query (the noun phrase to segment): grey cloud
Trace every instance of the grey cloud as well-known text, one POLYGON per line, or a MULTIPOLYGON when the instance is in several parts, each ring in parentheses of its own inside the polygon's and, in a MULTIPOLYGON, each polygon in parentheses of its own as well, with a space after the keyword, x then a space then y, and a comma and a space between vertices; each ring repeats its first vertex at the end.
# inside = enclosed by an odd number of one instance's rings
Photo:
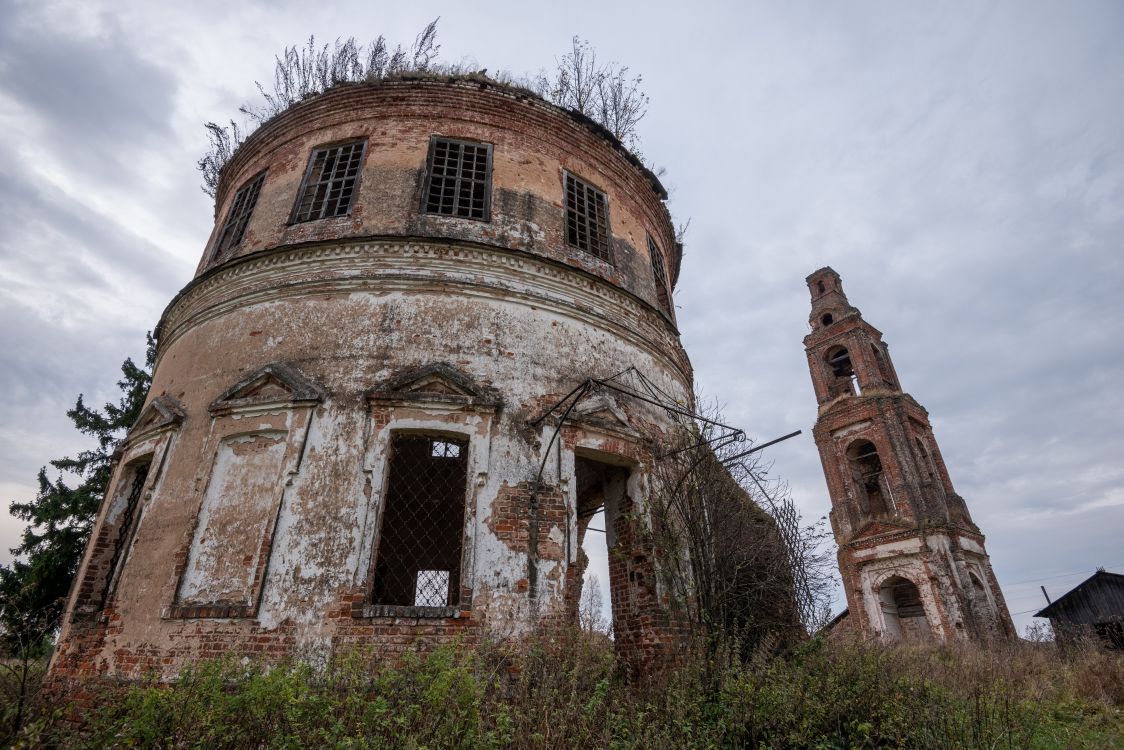
MULTIPOLYGON (((170 293, 185 281, 181 271, 169 265, 167 254, 155 244, 133 234, 125 227, 99 214, 48 185, 41 185, 32 178, 0 168, 0 205, 18 220, 0 224, 0 261, 8 268, 9 282, 40 284, 50 278, 53 293, 77 296, 131 284, 150 292, 161 288, 170 293)), ((0 146, 0 156, 16 160, 0 146)))
POLYGON ((0 89, 41 117, 47 128, 50 143, 69 163, 98 174, 110 184, 135 171, 133 149, 152 147, 171 134, 170 119, 177 82, 169 72, 143 59, 122 32, 112 24, 103 37, 75 37, 55 33, 38 5, 26 3, 5 3, 0 8, 0 89))
MULTIPOLYGON (((1124 511, 1096 505, 1121 487, 1124 356, 1124 311, 1118 290, 1124 282, 1124 66, 1124 7, 1118 3, 1001 2, 969 6, 912 3, 664 4, 645 15, 577 0, 549 25, 521 13, 518 34, 506 23, 480 24, 480 9, 450 9, 442 23, 442 43, 451 59, 470 53, 491 69, 538 70, 564 49, 570 32, 587 33, 602 51, 643 73, 653 105, 642 127, 646 156, 667 167, 676 217, 693 219, 676 303, 684 340, 704 392, 725 404, 726 419, 764 440, 801 427, 805 434, 769 451, 810 518, 825 514, 829 503, 810 430, 817 412, 802 347, 809 307, 803 276, 826 263, 839 270, 852 301, 884 332, 905 388, 929 409, 955 484, 983 526, 1001 583, 1113 563, 1124 511)), ((138 149, 167 167, 175 186, 148 196, 148 208, 182 236, 197 235, 200 252, 212 217, 196 191, 191 162, 203 142, 180 144, 169 125, 175 105, 217 121, 234 114, 174 100, 192 71, 181 66, 192 45, 226 29, 210 18, 189 22, 164 46, 150 46, 159 26, 111 21, 99 40, 58 36, 30 5, 0 5, 0 88, 43 121, 46 131, 26 134, 77 159, 76 167, 127 194, 154 191, 132 155, 138 149)), ((99 294, 128 284, 165 301, 186 278, 188 259, 162 258, 153 238, 138 238, 18 173, 29 170, 11 146, 0 154, 2 204, 21 215, 19 226, 0 225, 3 260, 19 271, 6 290, 64 296, 70 287, 99 294)), ((114 377, 121 354, 96 354, 97 321, 85 322, 81 333, 61 331, 8 300, 5 351, 6 386, 31 398, 39 410, 7 411, 29 421, 53 406, 35 390, 64 391, 53 403, 65 405, 84 384, 114 377), (40 376, 38 359, 64 371, 71 346, 92 366, 40 376)), ((269 57, 308 25, 306 14, 288 6, 250 13, 262 48, 231 51, 229 72, 206 86, 208 101, 225 102, 267 73, 269 57), (251 74, 241 56, 260 56, 251 74)), ((328 17, 404 39, 436 14, 403 7, 388 22, 368 7, 331 8, 328 17)), ((130 348, 154 321, 136 320, 132 332, 115 331, 103 350, 130 348)), ((1011 587, 1012 610, 1026 609, 1037 590, 1033 584, 1011 587)), ((486 2, 489 19, 511 15, 511 7, 486 2)), ((350 33, 320 23, 318 37, 350 33)))

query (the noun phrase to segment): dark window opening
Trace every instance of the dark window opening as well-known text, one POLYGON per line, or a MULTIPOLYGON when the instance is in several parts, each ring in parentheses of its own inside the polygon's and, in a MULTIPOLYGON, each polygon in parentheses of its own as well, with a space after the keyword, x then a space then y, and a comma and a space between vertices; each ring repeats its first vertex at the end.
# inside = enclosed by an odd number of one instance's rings
POLYGON ((872 344, 871 349, 878 367, 880 376, 885 383, 892 387, 896 387, 893 376, 890 370, 887 362, 882 352, 877 345, 872 344))
POLYGON ((425 212, 482 220, 487 220, 489 215, 491 156, 491 146, 483 144, 435 138, 431 143, 428 161, 425 212))
POLYGON ((566 235, 568 244, 611 264, 612 262, 608 217, 607 199, 605 194, 573 175, 565 173, 566 208, 566 235))
POLYGON ((829 386, 829 395, 833 397, 844 395, 854 395, 859 392, 857 380, 848 350, 841 346, 830 348, 824 357, 829 367, 834 379, 829 386))
POLYGON ((899 576, 895 576, 881 583, 880 590, 881 607, 887 635, 892 638, 903 638, 911 640, 925 640, 931 638, 933 630, 929 627, 919 589, 913 582, 899 576))
POLYGON ((323 218, 347 215, 350 210, 355 193, 359 171, 366 142, 359 141, 315 150, 311 156, 293 218, 293 224, 323 218))
POLYGON ((918 587, 909 581, 903 580, 893 586, 893 594, 899 618, 924 617, 924 608, 918 587))
POLYGON ((832 325, 833 321, 833 317, 832 314, 828 313, 822 316, 821 321, 824 326, 832 325))
POLYGON ((662 254, 651 236, 647 237, 649 253, 651 257, 654 279, 658 301, 665 311, 671 312, 671 304, 666 272, 663 260, 662 254))
POLYGON ((934 468, 931 457, 921 438, 917 437, 915 440, 918 451, 918 458, 921 465, 924 478, 929 481, 935 480, 934 468))
POLYGON ((148 476, 150 463, 137 463, 133 470, 124 509, 119 516, 120 522, 117 535, 113 545, 113 555, 109 563, 105 587, 102 593, 102 604, 107 604, 114 593, 124 561, 135 534, 138 519, 141 496, 148 476))
POLYGON ((215 246, 213 257, 239 245, 243 238, 246 227, 254 209, 265 177, 265 172, 262 172, 240 188, 237 192, 215 246))
POLYGON ((387 485, 377 548, 372 603, 385 605, 431 607, 457 606, 461 600, 461 566, 467 483, 467 444, 453 439, 401 434, 393 439, 387 485))
POLYGON ((823 295, 826 291, 826 289, 823 281, 818 281, 817 284, 818 293, 823 295))
POLYGON ((883 487, 883 468, 876 447, 870 441, 860 440, 851 444, 847 451, 847 455, 853 479, 859 494, 860 508, 864 515, 882 515, 888 513, 889 507, 883 487))

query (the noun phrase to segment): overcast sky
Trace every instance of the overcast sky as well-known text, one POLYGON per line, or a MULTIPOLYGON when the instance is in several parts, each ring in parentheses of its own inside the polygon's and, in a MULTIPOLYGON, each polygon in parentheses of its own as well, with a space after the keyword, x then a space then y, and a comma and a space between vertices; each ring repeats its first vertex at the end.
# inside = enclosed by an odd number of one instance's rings
MULTIPOLYGON (((200 191, 195 162, 207 146, 202 122, 229 119, 243 102, 256 102, 255 80, 271 80, 274 53, 311 35, 409 42, 436 15, 442 60, 522 73, 552 67, 575 33, 642 76, 652 104, 640 127, 645 157, 665 168, 674 217, 691 223, 676 301, 682 334, 702 391, 722 403, 727 419, 762 441, 801 428, 804 434, 769 452, 809 519, 825 515, 830 502, 810 431, 817 412, 802 345, 810 305, 803 277, 825 264, 839 271, 850 299, 885 336, 904 388, 928 409, 954 484, 987 536, 992 561, 1020 631, 1043 603, 1039 584, 1058 596, 1101 566, 1124 570, 1124 132, 1124 2, 643 2, 312 3, 302 2, 67 2, 4 0, 0 13, 0 501, 33 498, 35 473, 47 460, 87 446, 64 415, 80 391, 96 403, 115 397, 120 361, 143 356, 144 334, 191 275, 213 223, 212 202, 200 191)), ((0 517, 0 549, 16 544, 20 523, 0 517)))

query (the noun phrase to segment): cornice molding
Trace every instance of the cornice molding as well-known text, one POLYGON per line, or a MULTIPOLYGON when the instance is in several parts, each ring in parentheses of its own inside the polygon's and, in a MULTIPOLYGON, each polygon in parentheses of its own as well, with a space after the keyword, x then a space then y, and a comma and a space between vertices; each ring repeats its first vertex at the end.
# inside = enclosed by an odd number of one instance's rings
POLYGON ((635 345, 677 372, 688 386, 692 381, 692 370, 675 331, 655 309, 638 298, 579 269, 509 249, 467 243, 391 238, 369 239, 279 247, 239 259, 206 274, 188 285, 168 306, 158 326, 158 363, 171 344, 194 326, 242 307, 263 302, 331 293, 374 292, 426 292, 518 302, 593 325, 635 345))

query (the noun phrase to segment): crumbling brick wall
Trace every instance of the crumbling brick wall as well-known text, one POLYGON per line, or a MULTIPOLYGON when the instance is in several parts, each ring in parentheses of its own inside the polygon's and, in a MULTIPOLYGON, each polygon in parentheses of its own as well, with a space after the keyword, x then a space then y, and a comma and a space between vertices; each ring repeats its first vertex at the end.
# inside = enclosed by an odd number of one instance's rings
MULTIPOLYGON (((693 377, 673 320, 655 288, 650 252, 662 252, 674 278, 680 256, 659 181, 599 130, 525 93, 475 83, 419 80, 344 87, 298 104, 251 135, 224 172, 217 200, 216 226, 193 279, 169 305, 159 324, 156 368, 146 413, 128 437, 107 497, 120 498, 129 463, 145 460, 151 468, 133 518, 135 533, 119 547, 115 589, 107 601, 90 604, 90 594, 105 577, 109 540, 117 539, 112 499, 100 511, 51 667, 56 676, 96 674, 130 679, 153 670, 169 678, 195 659, 232 653, 270 657, 318 655, 359 643, 393 654, 415 642, 519 636, 557 617, 580 559, 574 455, 587 450, 629 467, 628 517, 643 518, 645 506, 643 436, 675 428, 661 408, 638 402, 621 406, 622 424, 575 412, 557 441, 558 421, 529 422, 584 380, 636 367, 672 398, 690 404, 693 377), (453 441, 467 452, 461 564, 445 607, 379 603, 372 594, 395 438, 404 434, 453 441), (487 143, 492 147, 491 210, 487 221, 428 214, 421 206, 429 142, 436 135, 487 143), (366 143, 353 203, 346 215, 293 224, 290 217, 313 149, 351 138, 366 143), (567 243, 563 177, 569 171, 603 190, 608 200, 611 263, 567 243), (216 253, 216 241, 239 188, 265 174, 241 242, 216 253)), ((621 602, 621 643, 650 658, 666 640, 650 560, 627 523, 612 585, 621 602)))

